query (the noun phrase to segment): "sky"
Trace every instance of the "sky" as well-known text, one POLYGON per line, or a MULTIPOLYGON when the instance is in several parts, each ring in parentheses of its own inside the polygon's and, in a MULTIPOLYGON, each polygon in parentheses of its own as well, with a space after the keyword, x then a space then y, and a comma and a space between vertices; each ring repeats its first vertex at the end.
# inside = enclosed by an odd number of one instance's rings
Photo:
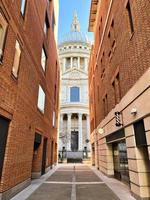
POLYGON ((74 11, 76 11, 78 15, 78 18, 80 22, 81 32, 87 33, 90 40, 92 40, 93 36, 93 34, 92 33, 88 33, 88 28, 89 20, 90 8, 91 0, 59 0, 59 32, 58 37, 59 41, 62 39, 63 35, 64 35, 69 32, 70 32, 70 29, 73 18, 74 11))

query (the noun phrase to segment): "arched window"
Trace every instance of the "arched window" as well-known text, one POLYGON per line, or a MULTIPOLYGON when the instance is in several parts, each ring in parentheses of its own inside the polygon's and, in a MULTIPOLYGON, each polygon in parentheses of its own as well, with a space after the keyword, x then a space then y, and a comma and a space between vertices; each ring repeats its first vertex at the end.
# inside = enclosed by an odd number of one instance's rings
POLYGON ((79 102, 80 100, 80 88, 78 87, 71 87, 70 90, 70 101, 73 102, 79 102))

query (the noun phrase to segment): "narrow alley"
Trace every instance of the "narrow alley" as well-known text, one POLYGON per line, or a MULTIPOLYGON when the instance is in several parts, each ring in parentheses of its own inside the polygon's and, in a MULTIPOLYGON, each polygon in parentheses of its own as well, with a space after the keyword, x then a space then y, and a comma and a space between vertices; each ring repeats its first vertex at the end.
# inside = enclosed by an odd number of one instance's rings
POLYGON ((18 0, 0 0, 0 200, 150 200, 150 0, 18 0))
POLYGON ((11 200, 49 200, 47 199, 57 200, 61 198, 61 200, 120 200, 134 200, 130 193, 128 188, 123 184, 117 180, 112 178, 108 178, 100 173, 97 169, 89 165, 77 164, 60 164, 51 172, 44 176, 39 180, 34 180, 31 185, 26 189, 17 195, 11 200))

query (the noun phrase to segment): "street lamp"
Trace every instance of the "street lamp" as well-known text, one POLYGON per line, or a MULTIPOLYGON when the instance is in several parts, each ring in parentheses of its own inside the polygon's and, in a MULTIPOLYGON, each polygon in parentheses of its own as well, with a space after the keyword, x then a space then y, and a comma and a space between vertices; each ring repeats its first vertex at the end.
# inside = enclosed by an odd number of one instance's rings
POLYGON ((103 133, 104 135, 104 129, 102 128, 98 128, 98 133, 102 135, 103 133))

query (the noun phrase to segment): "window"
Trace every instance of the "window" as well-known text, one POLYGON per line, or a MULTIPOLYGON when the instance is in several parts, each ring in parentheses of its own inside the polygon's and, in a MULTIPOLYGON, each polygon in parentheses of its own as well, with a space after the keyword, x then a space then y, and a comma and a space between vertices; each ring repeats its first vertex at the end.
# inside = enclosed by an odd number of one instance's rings
POLYGON ((42 67, 45 72, 46 64, 46 59, 47 61, 46 53, 44 48, 42 48, 41 62, 42 67))
POLYGON ((110 62, 115 52, 116 46, 116 41, 115 37, 116 39, 115 32, 115 24, 114 19, 112 19, 109 32, 108 33, 109 42, 110 46, 110 50, 108 54, 109 60, 110 62))
POLYGON ((47 0, 48 4, 51 4, 49 3, 53 0, 47 0))
POLYGON ((19 66, 20 62, 21 50, 20 45, 18 41, 16 41, 15 50, 14 60, 13 64, 12 73, 15 77, 16 79, 18 76, 19 66))
POLYGON ((135 137, 137 147, 146 146, 147 146, 147 144, 145 130, 143 119, 139 121, 138 121, 133 124, 134 127, 135 137))
POLYGON ((97 87, 97 95, 98 93, 97 97, 98 103, 100 100, 100 93, 99 84, 97 87))
POLYGON ((110 59, 111 57, 111 53, 112 53, 110 49, 108 56, 110 59))
MULTIPOLYGON (((57 88, 55 83, 54 95, 54 103, 56 103, 57 95, 57 88)), ((57 79, 56 78, 56 80, 57 80, 57 79)))
POLYGON ((111 25, 112 29, 114 26, 114 20, 113 18, 111 25))
POLYGON ((52 22, 52 29, 54 32, 55 24, 55 15, 53 11, 52 22))
POLYGON ((53 110, 53 127, 55 127, 56 118, 56 114, 53 110))
POLYGON ((44 31, 45 35, 49 36, 48 35, 49 23, 47 14, 46 14, 44 26, 44 31))
POLYGON ((115 100, 115 104, 119 103, 121 98, 121 93, 120 84, 120 80, 119 73, 118 73, 115 79, 112 84, 114 91, 115 100))
POLYGON ((106 116, 108 112, 108 101, 107 94, 106 94, 103 99, 103 107, 104 111, 103 109, 104 113, 104 116, 106 116))
POLYGON ((134 31, 134 27, 132 15, 131 8, 129 0, 126 7, 128 14, 129 20, 131 33, 135 32, 134 31))
POLYGON ((116 77, 117 87, 118 97, 118 101, 120 101, 121 97, 121 92, 120 81, 120 77, 119 72, 116 77))
POLYGON ((80 93, 79 95, 80 91, 79 87, 71 87, 70 90, 70 101, 73 102, 79 102, 80 100, 80 93))
POLYGON ((104 78, 105 68, 105 64, 106 66, 105 61, 105 52, 103 51, 101 59, 101 78, 104 78))
POLYGON ((8 25, 6 21, 0 12, 0 60, 2 60, 3 55, 3 51, 6 34, 7 28, 8 25))
POLYGON ((41 86, 39 86, 38 99, 38 109, 43 113, 44 113, 45 103, 45 94, 41 86))
POLYGON ((22 16, 24 16, 26 7, 26 0, 21 0, 21 12, 22 16))
POLYGON ((98 41, 97 45, 100 44, 102 35, 103 27, 102 18, 102 16, 99 24, 98 35, 98 41))

